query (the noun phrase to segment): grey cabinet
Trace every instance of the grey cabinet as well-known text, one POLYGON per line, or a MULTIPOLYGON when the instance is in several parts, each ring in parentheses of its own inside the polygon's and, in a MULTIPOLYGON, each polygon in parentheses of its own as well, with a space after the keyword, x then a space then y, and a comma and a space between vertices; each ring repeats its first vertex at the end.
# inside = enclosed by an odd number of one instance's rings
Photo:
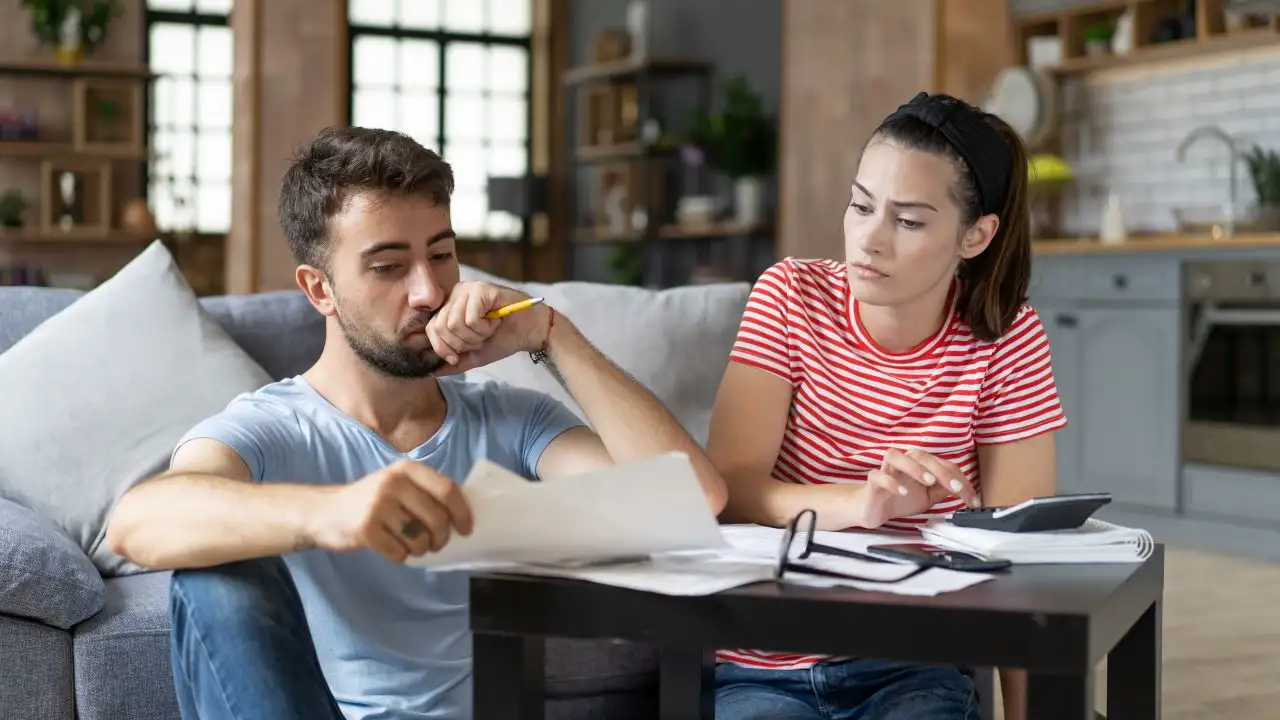
POLYGON ((1114 258, 1070 258, 1039 263, 1030 301, 1040 315, 1049 339, 1053 370, 1069 425, 1057 438, 1059 492, 1109 491, 1118 503, 1173 511, 1177 509, 1179 476, 1181 310, 1177 298, 1177 267, 1169 276, 1173 283, 1164 287, 1155 276, 1169 272, 1161 263, 1125 265, 1114 258), (1113 260, 1105 266, 1098 260, 1113 260))

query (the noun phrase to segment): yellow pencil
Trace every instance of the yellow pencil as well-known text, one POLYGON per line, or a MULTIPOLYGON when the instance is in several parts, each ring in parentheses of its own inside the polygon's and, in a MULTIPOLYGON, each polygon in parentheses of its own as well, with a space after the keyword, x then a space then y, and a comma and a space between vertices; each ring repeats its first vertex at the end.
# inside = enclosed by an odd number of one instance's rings
POLYGON ((534 306, 543 302, 544 298, 540 297, 536 297, 511 304, 490 311, 484 316, 488 319, 498 319, 534 306))

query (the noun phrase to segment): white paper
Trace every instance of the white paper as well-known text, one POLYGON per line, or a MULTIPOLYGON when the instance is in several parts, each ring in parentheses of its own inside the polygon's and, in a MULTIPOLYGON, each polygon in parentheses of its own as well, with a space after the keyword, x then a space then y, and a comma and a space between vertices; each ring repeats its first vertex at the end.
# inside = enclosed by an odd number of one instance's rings
POLYGON ((941 547, 1004 558, 1018 564, 1140 562, 1150 556, 1154 548, 1153 539, 1146 530, 1122 527, 1092 517, 1079 528, 1068 530, 1017 533, 956 526, 948 522, 931 523, 922 530, 925 540, 941 547))
POLYGON ((496 568, 522 563, 561 564, 605 561, 677 551, 728 549, 728 545, 707 502, 688 457, 680 452, 566 478, 533 483, 490 461, 478 462, 462 486, 474 516, 473 532, 467 537, 455 532, 441 551, 408 558, 407 565, 445 570, 496 568))

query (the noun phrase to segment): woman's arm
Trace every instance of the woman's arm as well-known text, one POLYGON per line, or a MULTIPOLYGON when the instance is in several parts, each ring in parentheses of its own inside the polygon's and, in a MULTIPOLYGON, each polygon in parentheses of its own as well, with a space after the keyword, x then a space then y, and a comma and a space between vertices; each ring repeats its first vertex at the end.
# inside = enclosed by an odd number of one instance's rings
POLYGON ((745 364, 731 361, 726 369, 711 416, 706 452, 727 483, 728 501, 720 519, 727 523, 751 523, 775 527, 786 525, 804 508, 817 510, 818 529, 844 529, 856 524, 861 487, 850 485, 803 485, 776 480, 772 475, 786 426, 792 398, 791 382, 770 372, 745 364))
MULTIPOLYGON (((977 446, 981 481, 981 494, 984 506, 1014 505, 1034 497, 1048 496, 1056 493, 1056 458, 1054 433, 1046 433, 1032 437, 1007 443, 977 446)), ((999 668, 1005 720, 1026 720, 1026 671, 1014 668, 999 668)))

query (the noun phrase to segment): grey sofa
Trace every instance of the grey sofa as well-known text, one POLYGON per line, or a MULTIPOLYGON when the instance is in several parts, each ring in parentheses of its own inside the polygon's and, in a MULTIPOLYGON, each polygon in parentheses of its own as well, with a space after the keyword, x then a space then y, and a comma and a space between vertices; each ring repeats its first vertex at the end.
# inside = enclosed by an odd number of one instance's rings
MULTIPOLYGON (((4 478, 0 480, 0 567, 0 720, 176 720, 178 716, 169 660, 168 572, 155 572, 103 579, 76 543, 56 529, 54 524, 3 497, 4 478)), ((656 659, 650 648, 608 642, 561 641, 548 643, 546 695, 548 718, 656 718, 656 659)), ((302 372, 319 354, 323 336, 323 320, 296 291, 247 296, 206 298, 201 301, 233 339, 276 379, 302 372)), ((4 287, 0 289, 0 354, 44 320, 77 300, 79 291, 4 287)))

